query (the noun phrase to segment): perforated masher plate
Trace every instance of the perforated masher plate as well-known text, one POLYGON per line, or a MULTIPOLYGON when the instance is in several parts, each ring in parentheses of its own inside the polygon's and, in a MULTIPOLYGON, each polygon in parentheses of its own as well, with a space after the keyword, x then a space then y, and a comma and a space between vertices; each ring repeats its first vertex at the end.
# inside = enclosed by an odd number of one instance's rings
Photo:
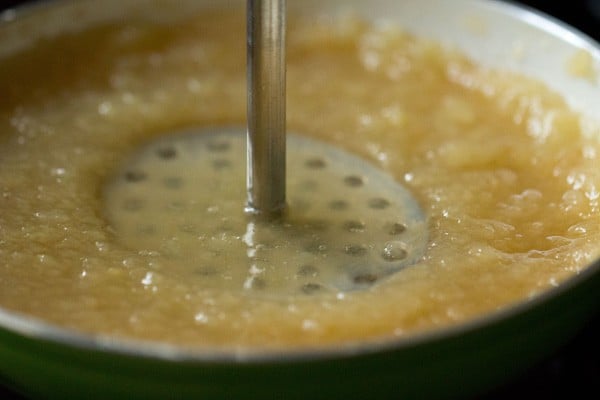
POLYGON ((116 235, 123 244, 138 251, 152 252, 164 260, 159 267, 184 279, 194 279, 199 285, 265 296, 314 295, 328 291, 342 292, 368 288, 417 261, 423 256, 428 241, 425 217, 411 193, 387 174, 360 158, 323 142, 290 133, 287 139, 287 213, 281 221, 263 222, 244 213, 246 160, 246 143, 245 128, 219 128, 185 132, 164 136, 144 146, 124 162, 116 177, 108 184, 105 191, 106 213, 116 235))

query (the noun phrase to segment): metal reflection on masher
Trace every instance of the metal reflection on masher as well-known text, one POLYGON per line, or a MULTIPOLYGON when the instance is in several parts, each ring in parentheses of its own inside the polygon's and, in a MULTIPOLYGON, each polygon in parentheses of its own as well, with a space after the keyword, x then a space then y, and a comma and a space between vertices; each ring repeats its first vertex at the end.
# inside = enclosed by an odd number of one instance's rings
POLYGON ((335 146, 296 134, 288 135, 289 149, 286 155, 285 106, 285 2, 276 0, 248 1, 248 53, 247 57, 248 99, 248 127, 216 127, 197 129, 164 136, 148 144, 126 161, 119 177, 108 186, 106 198, 112 227, 124 243, 141 251, 155 250, 167 258, 169 273, 208 288, 241 292, 260 297, 302 296, 367 289, 406 267, 419 262, 425 251, 428 238, 425 217, 413 195, 392 177, 370 163, 335 146), (247 203, 243 205, 244 173, 246 177, 247 203))
POLYGON ((284 212, 286 202, 285 193, 286 126, 285 89, 286 85, 285 46, 286 17, 285 0, 247 0, 247 77, 248 97, 247 181, 248 200, 247 198, 247 212, 268 218, 278 217, 284 212))

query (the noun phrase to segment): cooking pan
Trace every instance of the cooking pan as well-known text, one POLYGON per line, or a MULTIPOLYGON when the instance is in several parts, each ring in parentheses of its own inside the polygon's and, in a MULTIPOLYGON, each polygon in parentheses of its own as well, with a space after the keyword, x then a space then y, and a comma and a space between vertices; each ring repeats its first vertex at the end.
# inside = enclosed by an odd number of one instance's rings
MULTIPOLYGON (((30 398, 122 398, 137 399, 192 398, 283 398, 294 399, 357 398, 454 398, 474 395, 519 374, 572 337, 600 308, 600 263, 596 262, 575 276, 535 298, 453 327, 389 341, 315 351, 240 356, 185 351, 174 346, 101 339, 75 333, 23 315, 0 309, 0 383, 30 398)), ((505 2, 465 0, 369 0, 315 0, 289 1, 289 12, 317 12, 331 15, 350 9, 369 19, 379 22, 391 21, 420 36, 433 38, 459 48, 481 64, 517 71, 538 78, 563 95, 571 106, 586 115, 597 118, 600 107, 600 91, 592 79, 582 79, 569 73, 564 65, 577 50, 584 50, 591 56, 596 71, 600 64, 600 46, 584 35, 550 18, 505 2), (483 34, 470 21, 485 27, 483 34)), ((76 15, 80 26, 133 17, 153 20, 158 13, 167 14, 174 20, 196 9, 207 7, 243 7, 242 1, 165 1, 155 0, 103 1, 83 0, 78 2, 50 1, 23 8, 3 17, 0 26, 0 55, 16 51, 37 37, 61 33, 64 28, 60 21, 76 15)))

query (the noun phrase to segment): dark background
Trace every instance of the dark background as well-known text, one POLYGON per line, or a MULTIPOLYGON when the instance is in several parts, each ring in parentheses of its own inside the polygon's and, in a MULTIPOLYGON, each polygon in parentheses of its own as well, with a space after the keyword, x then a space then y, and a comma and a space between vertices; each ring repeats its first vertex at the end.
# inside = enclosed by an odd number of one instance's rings
MULTIPOLYGON (((527 373, 479 398, 479 400, 498 400, 523 398, 552 400, 553 399, 600 399, 600 313, 598 313, 572 340, 531 369, 527 373)), ((561 1, 539 0, 512 1, 537 9, 576 28, 600 42, 600 0, 565 0, 561 1)), ((24 3, 29 3, 32 1, 0 0, 0 11, 24 3)), ((0 386, 0 399, 15 400, 20 398, 0 386)))

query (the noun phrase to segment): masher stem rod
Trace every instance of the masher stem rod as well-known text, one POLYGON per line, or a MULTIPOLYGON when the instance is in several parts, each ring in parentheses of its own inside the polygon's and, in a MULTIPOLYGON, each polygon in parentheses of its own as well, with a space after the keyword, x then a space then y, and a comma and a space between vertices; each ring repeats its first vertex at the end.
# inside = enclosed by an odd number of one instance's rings
POLYGON ((285 208, 286 146, 286 88, 285 41, 286 21, 285 0, 247 0, 247 121, 247 212, 267 217, 279 217, 285 208))

